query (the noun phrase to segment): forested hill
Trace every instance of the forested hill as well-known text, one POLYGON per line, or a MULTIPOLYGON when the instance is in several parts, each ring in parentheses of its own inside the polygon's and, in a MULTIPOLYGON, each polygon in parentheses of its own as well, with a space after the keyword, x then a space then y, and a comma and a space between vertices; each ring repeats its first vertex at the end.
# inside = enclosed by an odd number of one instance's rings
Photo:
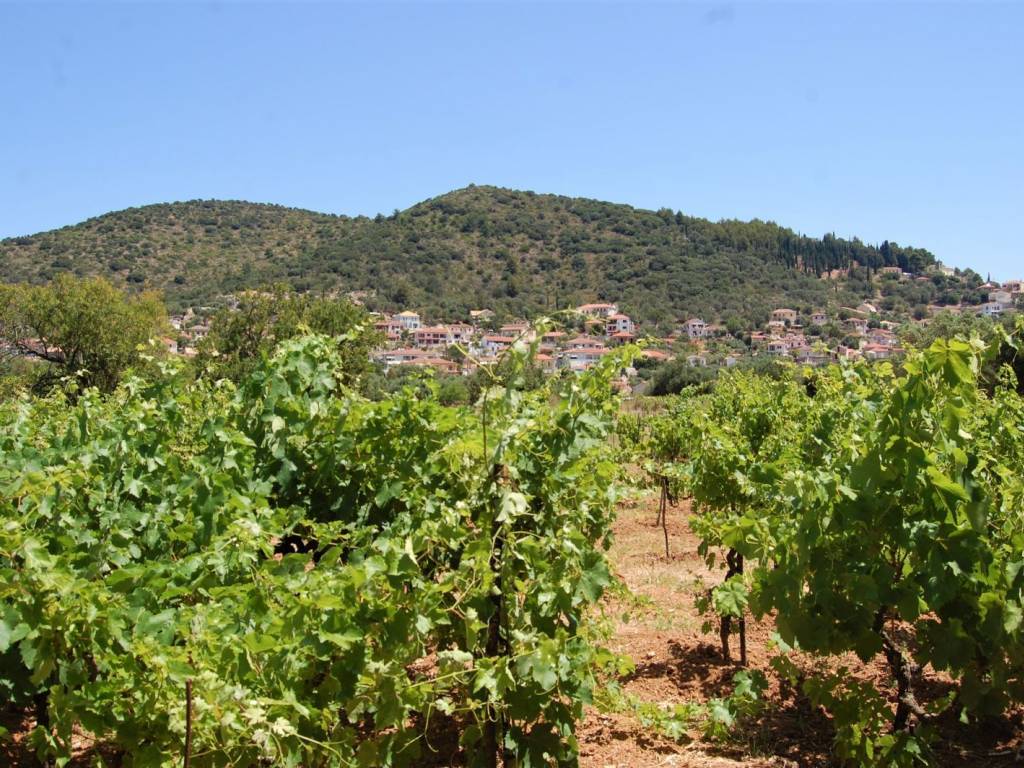
POLYGON ((377 292, 366 303, 383 308, 414 307, 435 317, 460 317, 470 308, 489 307, 507 314, 528 316, 598 298, 617 300, 638 318, 650 322, 692 315, 724 320, 733 317, 760 322, 771 308, 784 305, 815 306, 855 297, 835 295, 836 285, 819 277, 822 271, 849 266, 851 259, 873 268, 894 264, 916 272, 935 262, 930 252, 883 243, 881 248, 828 236, 823 239, 805 237, 770 222, 712 222, 664 209, 656 212, 599 201, 471 185, 386 217, 345 217, 275 206, 232 201, 196 201, 153 205, 114 212, 54 231, 0 241, 0 281, 44 281, 60 271, 104 275, 120 284, 161 288, 172 307, 213 304, 225 293, 282 280, 300 289, 377 292))

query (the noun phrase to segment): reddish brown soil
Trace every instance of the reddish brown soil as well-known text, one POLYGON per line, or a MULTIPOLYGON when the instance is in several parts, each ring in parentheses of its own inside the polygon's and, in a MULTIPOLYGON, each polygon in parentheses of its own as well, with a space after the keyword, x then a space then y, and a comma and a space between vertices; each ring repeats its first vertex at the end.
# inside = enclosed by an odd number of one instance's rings
MULTIPOLYGON (((614 529, 615 541, 610 553, 614 569, 635 597, 618 596, 606 598, 603 609, 613 623, 610 648, 633 659, 637 668, 623 683, 626 691, 650 702, 685 703, 726 696, 732 691, 732 677, 739 665, 723 661, 717 630, 704 634, 694 598, 721 580, 725 570, 710 570, 697 554, 698 540, 689 528, 689 502, 668 510, 670 557, 665 559, 663 531, 654 525, 659 501, 655 494, 622 504, 614 529)), ((698 766, 706 768, 780 766, 838 766, 831 753, 833 733, 829 718, 792 690, 782 690, 769 667, 771 623, 747 619, 748 664, 766 674, 770 683, 766 712, 727 745, 707 743, 694 731, 683 745, 642 727, 632 715, 589 712, 580 729, 582 768, 642 768, 660 766, 698 766)), ((937 751, 940 766, 1021 766, 1012 753, 1022 730, 1020 712, 1009 718, 970 730, 954 722, 942 723, 937 751)), ((884 689, 888 684, 888 673, 881 660, 866 666, 853 657, 840 660, 857 678, 873 680, 884 689)), ((918 690, 942 689, 946 682, 926 672, 918 690)), ((731 655, 738 656, 738 639, 733 634, 731 655)))

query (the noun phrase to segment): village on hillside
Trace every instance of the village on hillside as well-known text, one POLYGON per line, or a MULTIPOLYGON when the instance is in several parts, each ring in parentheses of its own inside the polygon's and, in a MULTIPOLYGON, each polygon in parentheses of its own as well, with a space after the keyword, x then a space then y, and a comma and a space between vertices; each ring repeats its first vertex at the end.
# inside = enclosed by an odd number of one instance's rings
MULTIPOLYGON (((978 305, 929 305, 927 317, 917 318, 885 312, 869 300, 853 307, 813 308, 776 307, 760 328, 737 331, 699 317, 680 317, 673 332, 666 334, 642 327, 615 301, 587 303, 556 315, 557 326, 540 334, 528 318, 501 323, 493 310, 483 308, 470 311, 467 317, 454 320, 425 317, 411 308, 389 314, 370 312, 383 343, 371 355, 385 372, 411 367, 430 369, 445 375, 471 375, 478 367, 495 363, 515 343, 537 343, 536 365, 547 374, 586 371, 617 346, 643 341, 639 367, 653 368, 679 358, 693 368, 734 366, 744 360, 761 357, 784 359, 812 367, 846 359, 887 360, 903 354, 899 330, 909 323, 926 323, 938 312, 973 313, 993 318, 1024 308, 1024 280, 1012 280, 1001 284, 989 281, 982 285, 988 300, 978 305)), ((210 316, 190 310, 170 318, 177 337, 163 339, 169 351, 192 357, 210 329, 210 316)), ((930 279, 901 271, 897 266, 879 269, 878 279, 909 281, 930 279)), ((366 291, 348 293, 348 299, 361 304, 366 291)), ((624 389, 637 370, 628 369, 623 381, 624 389)), ((824 279, 838 279, 843 276, 827 274, 824 279)))

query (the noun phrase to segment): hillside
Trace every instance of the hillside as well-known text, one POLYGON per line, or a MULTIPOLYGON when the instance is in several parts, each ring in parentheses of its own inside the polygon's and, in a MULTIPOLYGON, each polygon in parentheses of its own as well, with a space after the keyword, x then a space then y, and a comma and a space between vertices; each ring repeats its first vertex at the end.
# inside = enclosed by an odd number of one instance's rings
POLYGON ((59 271, 105 275, 117 283, 161 288, 172 308, 216 303, 222 294, 280 280, 304 290, 371 291, 370 307, 415 307, 434 316, 462 316, 468 308, 486 306, 508 314, 528 316, 598 298, 615 298, 641 321, 658 322, 694 314, 713 319, 761 322, 772 306, 814 306, 854 299, 865 291, 851 285, 851 295, 836 295, 839 286, 819 278, 821 271, 849 266, 851 259, 875 268, 892 264, 916 272, 935 262, 930 252, 884 244, 879 248, 828 236, 823 239, 805 237, 770 222, 712 222, 663 209, 657 212, 593 200, 472 186, 418 204, 389 217, 345 217, 277 206, 231 201, 196 201, 154 205, 114 212, 53 231, 0 241, 0 281, 44 281, 59 271))

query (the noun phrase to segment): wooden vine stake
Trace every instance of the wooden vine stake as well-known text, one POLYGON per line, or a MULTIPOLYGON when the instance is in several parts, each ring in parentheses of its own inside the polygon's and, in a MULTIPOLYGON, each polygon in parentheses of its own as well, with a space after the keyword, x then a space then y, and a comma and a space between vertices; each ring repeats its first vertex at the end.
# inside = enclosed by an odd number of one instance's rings
POLYGON ((664 539, 666 561, 670 557, 669 549, 669 540, 667 526, 667 509, 669 501, 669 483, 668 478, 663 476, 661 479, 661 510, 660 514, 664 539))
POLYGON ((186 713, 184 755, 184 768, 190 768, 192 741, 192 680, 188 679, 185 684, 186 700, 186 713))

